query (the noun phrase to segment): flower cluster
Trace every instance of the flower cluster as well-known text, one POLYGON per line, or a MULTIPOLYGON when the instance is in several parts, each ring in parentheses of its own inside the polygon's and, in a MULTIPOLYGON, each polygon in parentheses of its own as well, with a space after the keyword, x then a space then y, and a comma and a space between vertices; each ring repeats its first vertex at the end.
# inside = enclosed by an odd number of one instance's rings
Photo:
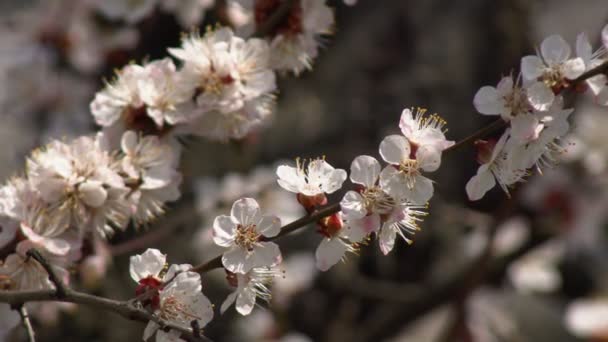
POLYGON ((22 289, 32 289, 47 288, 51 285, 43 268, 33 259, 27 258, 27 251, 32 248, 38 249, 62 275, 67 275, 65 268, 80 259, 81 246, 84 240, 94 241, 110 236, 117 230, 125 230, 131 221, 137 224, 145 224, 163 212, 164 203, 178 199, 180 195, 178 187, 182 177, 177 170, 177 146, 161 142, 156 136, 138 136, 134 131, 126 131, 122 138, 122 151, 111 151, 103 134, 82 137, 69 141, 54 140, 42 148, 33 152, 27 161, 27 170, 25 176, 12 179, 0 189, 2 196, 0 207, 2 219, 1 248, 16 242, 14 253, 7 256, 4 264, 0 268, 0 274, 7 276, 11 282, 11 288, 22 289))
POLYGON ((561 94, 566 90, 571 89, 580 92, 588 89, 598 103, 606 105, 606 76, 601 74, 586 79, 584 83, 576 81, 584 72, 608 61, 605 47, 594 52, 585 35, 581 34, 577 37, 576 52, 577 56, 573 58, 570 47, 564 39, 557 35, 550 36, 543 41, 537 55, 523 57, 521 61, 521 75, 503 77, 496 87, 484 86, 475 95, 474 104, 478 112, 485 115, 498 115, 510 125, 498 140, 477 141, 479 169, 465 187, 470 200, 477 200, 497 184, 508 194, 508 187, 521 181, 528 175, 531 168, 541 169, 554 163, 558 154, 565 150, 559 140, 569 131, 568 118, 574 109, 564 107, 564 101, 561 94))
POLYGON ((98 93, 90 107, 96 122, 114 135, 127 129, 131 129, 163 136, 172 133, 193 134, 216 140, 240 139, 268 120, 274 102, 273 93, 276 89, 274 72, 270 69, 269 48, 266 42, 260 39, 245 39, 235 36, 229 27, 208 31, 204 36, 194 33, 184 37, 181 48, 172 48, 168 51, 182 62, 183 67, 178 69, 171 59, 167 58, 142 65, 130 64, 117 73, 116 79, 106 85, 105 89, 98 93))

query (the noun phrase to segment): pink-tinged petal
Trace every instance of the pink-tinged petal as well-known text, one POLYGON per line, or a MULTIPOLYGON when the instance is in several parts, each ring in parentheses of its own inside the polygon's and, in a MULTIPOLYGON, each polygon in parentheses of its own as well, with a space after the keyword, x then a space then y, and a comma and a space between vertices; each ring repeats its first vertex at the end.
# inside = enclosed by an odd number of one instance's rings
POLYGON ((583 59, 586 68, 589 68, 592 57, 593 52, 592 47, 586 34, 586 33, 582 32, 577 36, 576 45, 576 52, 577 56, 583 59))
POLYGON ((156 249, 148 249, 143 254, 131 256, 129 269, 132 279, 138 282, 142 279, 152 276, 153 277, 158 277, 158 276, 165 266, 166 260, 166 256, 156 249))
POLYGON ((322 271, 326 271, 333 266, 343 258, 347 250, 347 246, 337 238, 330 239, 324 238, 319 245, 317 249, 315 254, 316 258, 316 264, 318 269, 322 271))
POLYGON ((365 237, 374 232, 378 231, 381 225, 381 220, 379 214, 373 214, 359 219, 354 219, 347 221, 345 236, 352 242, 358 242, 362 241, 365 237))
POLYGON ((478 90, 474 98, 473 102, 476 109, 479 113, 487 115, 496 115, 502 113, 506 104, 504 99, 501 94, 499 94, 496 88, 489 86, 484 86, 478 90))
POLYGON ((255 305, 256 299, 256 295, 255 291, 252 287, 248 286, 241 290, 238 295, 236 301, 236 305, 235 305, 237 312, 243 315, 249 315, 252 311, 255 305))
POLYGON ((306 184, 304 177, 304 175, 299 172, 297 168, 284 165, 282 165, 277 168, 278 184, 284 189, 291 192, 298 193, 302 187, 306 184))
POLYGON ((527 88, 527 97, 530 104, 533 108, 539 111, 545 111, 549 110, 555 99, 555 96, 552 90, 546 86, 543 82, 535 82, 527 88))
POLYGON ((238 294, 239 293, 235 291, 228 295, 222 304, 220 309, 220 313, 223 314, 224 314, 227 309, 235 302, 238 294))
POLYGON ((231 215, 234 220, 242 225, 247 226, 252 224, 256 224, 260 221, 261 217, 261 211, 259 206, 255 199, 249 198, 242 198, 233 203, 231 211, 231 215))
POLYGON ((379 176, 381 170, 381 166, 379 162, 374 158, 370 156, 363 155, 355 158, 351 164, 351 171, 350 178, 353 183, 362 185, 368 188, 374 186, 379 176))
POLYGON ((506 96, 510 95, 513 91, 514 86, 514 82, 512 76, 506 76, 502 78, 501 79, 496 87, 497 93, 498 91, 499 96, 506 96))
POLYGON ((359 219, 367 215, 367 210, 365 206, 365 201, 363 197, 358 193, 354 191, 348 191, 340 202, 341 209, 345 216, 350 219, 359 219))
POLYGON ((541 54, 545 62, 549 65, 555 65, 565 61, 569 58, 571 53, 571 49, 569 45, 561 36, 557 35, 552 35, 543 40, 540 47, 541 54))
POLYGON ((214 314, 213 305, 205 295, 198 290, 193 296, 190 296, 190 301, 189 305, 190 309, 189 311, 193 313, 197 318, 200 327, 202 328, 208 324, 213 318, 214 314))
POLYGON ((255 246, 253 251, 254 267, 261 267, 272 266, 277 264, 281 262, 282 258, 280 250, 278 245, 272 242, 263 242, 255 246))
POLYGON ((233 273, 237 273, 244 274, 250 271, 255 265, 255 261, 254 254, 249 252, 242 248, 238 247, 233 247, 233 248, 224 253, 222 257, 222 265, 229 271, 233 273))
POLYGON ((415 182, 413 189, 406 189, 406 193, 405 198, 413 204, 421 205, 425 204, 430 201, 433 195, 433 184, 431 180, 423 176, 417 176, 415 182))
POLYGON ((531 114, 527 114, 523 115, 519 115, 511 121, 511 135, 514 140, 520 144, 525 144, 538 139, 539 135, 539 126, 541 130, 544 125, 540 123, 538 119, 535 115, 531 114))
POLYGON ((215 218, 213 225, 213 239, 216 244, 222 247, 230 247, 234 242, 234 236, 236 228, 236 224, 230 216, 222 215, 215 218))
POLYGON ((528 81, 534 80, 541 76, 546 68, 542 60, 537 56, 524 56, 521 61, 521 72, 524 79, 528 81))
POLYGON ((406 181, 403 175, 395 168, 389 165, 383 169, 380 175, 380 184, 382 189, 391 196, 396 199, 401 200, 405 198, 407 187, 406 181))
POLYGON ((486 168, 480 168, 477 174, 472 177, 466 185, 466 190, 469 200, 476 201, 482 198, 488 191, 494 187, 496 183, 494 177, 490 171, 486 168))
POLYGON ((41 197, 48 203, 53 203, 59 200, 64 194, 67 184, 64 179, 53 178, 49 178, 44 181, 37 184, 36 183, 36 187, 40 193, 41 197))
POLYGON ((441 151, 434 148, 430 146, 420 146, 416 153, 416 159, 420 168, 425 171, 430 172, 436 171, 439 167, 441 163, 441 151))
POLYGON ((276 236, 280 232, 281 228, 281 221, 278 217, 274 216, 263 216, 261 221, 256 225, 256 230, 264 236, 268 238, 276 236))
POLYGON ((378 236, 379 246, 383 254, 386 255, 394 248, 394 246, 397 232, 393 229, 391 229, 388 225, 384 225, 381 230, 378 236))
POLYGON ((409 158, 410 152, 410 145, 408 140, 404 136, 396 135, 392 135, 383 139, 380 145, 379 152, 382 158, 388 163, 396 165, 400 164, 403 160, 409 158))
POLYGON ((399 126, 404 136, 413 136, 414 134, 418 129, 418 125, 416 121, 413 116, 412 112, 409 108, 405 108, 402 112, 400 119, 399 126))
POLYGON ((563 74, 566 79, 574 80, 585 72, 586 68, 584 60, 581 58, 574 58, 564 62, 561 69, 563 74))
POLYGON ((606 25, 602 30, 601 34, 602 36, 602 41, 605 48, 608 49, 608 25, 606 25))

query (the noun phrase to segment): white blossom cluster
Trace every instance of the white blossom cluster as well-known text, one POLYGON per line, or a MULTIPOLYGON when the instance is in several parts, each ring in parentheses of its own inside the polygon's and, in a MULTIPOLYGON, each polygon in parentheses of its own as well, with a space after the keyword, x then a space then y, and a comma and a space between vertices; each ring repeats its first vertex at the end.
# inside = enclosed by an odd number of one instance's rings
POLYGON ((165 203, 177 200, 181 194, 178 188, 182 175, 176 170, 179 150, 173 145, 163 142, 157 136, 142 136, 132 131, 126 131, 122 137, 120 152, 110 150, 104 135, 85 136, 69 141, 55 140, 33 152, 27 160, 25 176, 12 178, 1 188, 0 211, 2 226, 0 233, 0 248, 14 248, 0 267, 0 275, 9 278, 9 288, 26 290, 50 288, 51 284, 45 271, 37 261, 26 255, 31 248, 37 248, 64 279, 68 281, 66 268, 81 258, 81 248, 84 240, 93 241, 107 238, 117 230, 124 231, 132 221, 135 225, 146 224, 162 213, 165 203))
POLYGON ((492 188, 497 184, 508 194, 508 188, 514 184, 523 180, 529 173, 529 169, 534 168, 539 170, 556 162, 558 156, 566 150, 561 140, 570 129, 568 119, 574 108, 564 108, 563 91, 588 91, 599 105, 608 105, 607 97, 608 91, 606 75, 601 74, 588 78, 582 83, 576 81, 578 77, 608 60, 605 46, 594 52, 584 32, 578 36, 576 44, 576 56, 572 56, 572 49, 564 39, 558 35, 549 36, 541 43, 538 55, 524 56, 521 61, 521 74, 516 77, 510 76, 503 77, 496 87, 484 86, 475 95, 474 104, 478 112, 485 115, 497 115, 509 125, 499 140, 478 141, 478 160, 481 166, 465 187, 470 200, 479 200, 492 188))
POLYGON ((204 36, 194 33, 184 37, 180 48, 172 48, 168 51, 182 62, 182 68, 177 68, 171 59, 167 58, 142 65, 130 64, 118 72, 115 79, 96 95, 90 107, 96 122, 103 127, 109 136, 117 136, 127 128, 160 135, 181 133, 197 135, 216 140, 241 139, 268 120, 274 101, 273 93, 276 88, 274 72, 270 69, 269 48, 264 40, 254 38, 246 39, 235 36, 232 30, 227 27, 208 31, 204 36))

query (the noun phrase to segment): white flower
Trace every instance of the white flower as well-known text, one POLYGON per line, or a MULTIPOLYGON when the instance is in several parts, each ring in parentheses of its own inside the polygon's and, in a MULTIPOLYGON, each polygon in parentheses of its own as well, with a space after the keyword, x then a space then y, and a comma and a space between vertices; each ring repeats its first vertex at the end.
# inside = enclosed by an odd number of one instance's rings
POLYGON ((121 124, 128 128, 144 131, 156 132, 161 130, 166 126, 185 122, 195 117, 190 102, 194 90, 183 79, 183 74, 177 70, 171 59, 167 58, 162 60, 151 62, 143 66, 132 64, 125 67, 117 73, 116 79, 112 82, 107 84, 103 90, 97 93, 90 105, 91 112, 99 125, 106 127, 121 124))
POLYGON ((169 52, 184 63, 183 72, 183 82, 200 93, 196 99, 198 110, 203 114, 212 111, 218 111, 224 113, 234 112, 242 109, 246 101, 250 101, 262 96, 269 96, 276 88, 274 72, 270 69, 268 44, 264 40, 253 38, 246 40, 235 36, 230 28, 223 28, 209 32, 202 38, 197 34, 193 34, 183 39, 181 48, 170 48, 169 52))
POLYGON ((351 164, 351 169, 350 178, 352 182, 363 187, 360 191, 348 191, 344 196, 340 203, 342 211, 347 219, 360 219, 368 215, 375 214, 386 214, 392 211, 393 207, 396 205, 396 201, 389 195, 377 184, 381 170, 380 163, 374 158, 370 156, 358 156, 351 164))
POLYGON ((84 136, 67 143, 54 140, 41 150, 35 151, 27 161, 27 175, 32 185, 49 206, 48 215, 57 215, 56 222, 64 222, 75 226, 82 231, 91 229, 104 236, 114 231, 113 226, 120 229, 125 228, 128 222, 130 209, 125 197, 128 191, 122 178, 117 172, 117 165, 115 159, 104 149, 102 135, 95 138, 84 136))
POLYGON ((330 194, 340 189, 347 176, 346 171, 332 167, 329 163, 322 159, 317 159, 310 161, 306 166, 306 163, 300 163, 298 159, 296 167, 282 165, 277 168, 278 184, 284 189, 291 192, 302 194, 306 196, 314 196, 326 193, 330 194))
POLYGON ((420 228, 417 222, 422 221, 421 217, 426 215, 426 213, 419 209, 426 208, 424 207, 406 204, 398 204, 383 221, 381 229, 378 235, 378 240, 380 248, 383 254, 387 254, 393 249, 396 237, 398 235, 402 237, 406 243, 410 244, 413 242, 412 237, 420 228))
POLYGON ((137 22, 149 15, 157 4, 158 0, 131 0, 127 1, 121 0, 94 0, 93 5, 97 7, 104 15, 111 19, 117 20, 118 19, 124 20, 132 24, 137 22))
POLYGON ((585 70, 585 64, 583 59, 579 57, 574 58, 570 58, 571 52, 571 48, 561 36, 557 35, 552 35, 544 40, 541 44, 540 49, 540 56, 526 56, 521 59, 521 71, 525 82, 529 83, 528 90, 528 96, 531 104, 538 110, 545 110, 549 108, 553 102, 554 97, 549 95, 548 91, 559 91, 566 85, 568 80, 573 80, 582 74, 585 70))
POLYGON ((34 258, 28 257, 26 253, 32 248, 37 248, 44 258, 48 261, 56 275, 66 284, 69 279, 69 274, 65 267, 70 260, 62 256, 55 255, 50 253, 41 246, 29 240, 25 240, 17 244, 15 253, 8 255, 2 264, 0 264, 0 277, 5 277, 9 279, 9 287, 13 290, 36 290, 51 289, 55 287, 50 280, 46 271, 34 258))
POLYGON ((564 246, 558 241, 550 241, 529 252, 515 262, 511 264, 507 270, 507 274, 511 282, 517 290, 525 293, 534 292, 551 292, 560 288, 562 283, 562 279, 557 267, 557 263, 564 253, 564 246))
POLYGON ((436 114, 426 116, 427 109, 417 108, 415 115, 411 109, 404 109, 401 115, 399 125, 403 135, 406 137, 412 147, 417 147, 424 146, 431 147, 439 152, 453 145, 455 141, 448 141, 445 136, 443 127, 446 123, 443 119, 436 114))
POLYGON ((479 89, 474 98, 474 105, 478 112, 485 115, 500 115, 506 122, 521 114, 526 114, 532 112, 532 108, 527 98, 525 90, 520 85, 515 83, 512 76, 504 76, 495 88, 491 86, 485 86, 479 89))
POLYGON ((525 169, 514 168, 510 163, 509 154, 511 149, 514 145, 512 141, 508 143, 510 134, 509 128, 496 143, 484 142, 479 144, 478 159, 482 164, 477 170, 477 174, 470 179, 466 186, 466 191, 468 196, 471 201, 475 201, 480 199, 484 196, 486 192, 493 188, 497 183, 507 195, 509 195, 508 186, 522 180, 526 173, 525 169))
POLYGON ((210 8, 215 4, 215 0, 161 0, 161 8, 166 11, 175 13, 176 16, 181 26, 185 28, 196 26, 204 19, 205 11, 210 8))
POLYGON ((576 336, 584 339, 589 338, 593 340, 594 336, 600 338, 608 332, 608 302, 605 298, 589 299, 584 298, 571 302, 567 307, 564 320, 568 330, 576 336))
POLYGON ((431 180, 423 176, 421 171, 433 172, 439 168, 440 162, 441 152, 430 145, 431 146, 423 145, 412 151, 410 143, 405 137, 398 135, 392 135, 385 138, 380 145, 380 154, 385 161, 390 164, 381 171, 380 178, 380 186, 394 198, 400 201, 408 201, 415 204, 425 204, 430 200, 433 194, 433 185, 431 180))
MULTIPOLYGON (((213 317, 213 306, 209 300, 201 291, 201 281, 199 273, 189 272, 181 272, 175 276, 173 280, 159 291, 159 301, 158 308, 155 309, 155 315, 167 321, 185 328, 191 328, 191 322, 196 320, 201 329, 209 323, 213 317)), ((157 323, 150 321, 144 331, 143 340, 147 341, 156 332, 156 342, 169 342, 182 341, 180 338, 181 334, 179 331, 171 330, 167 332, 163 331, 157 323)))
POLYGON ((275 278, 282 276, 282 272, 272 267, 261 267, 254 268, 244 274, 229 273, 227 277, 231 285, 236 288, 224 301, 221 306, 220 311, 223 314, 232 304, 236 302, 235 306, 238 313, 242 315, 249 315, 252 311, 256 303, 258 297, 267 302, 271 299, 271 295, 269 287, 275 278))
POLYGON ((122 171, 127 175, 126 183, 133 189, 129 195, 136 203, 137 207, 133 216, 137 223, 149 222, 163 212, 163 207, 166 202, 177 200, 180 196, 179 185, 181 181, 181 174, 175 169, 178 152, 169 144, 160 140, 157 136, 138 136, 134 131, 128 131, 123 134, 121 145, 124 156, 121 160, 122 171))
POLYGON ((262 237, 267 238, 274 237, 280 232, 281 224, 279 219, 274 216, 262 216, 258 203, 254 199, 248 198, 238 199, 233 205, 230 216, 224 215, 216 217, 213 227, 214 237, 214 242, 221 247, 230 248, 222 255, 222 263, 229 272, 245 274, 255 267, 272 266, 281 261, 281 253, 276 243, 260 241, 262 237))

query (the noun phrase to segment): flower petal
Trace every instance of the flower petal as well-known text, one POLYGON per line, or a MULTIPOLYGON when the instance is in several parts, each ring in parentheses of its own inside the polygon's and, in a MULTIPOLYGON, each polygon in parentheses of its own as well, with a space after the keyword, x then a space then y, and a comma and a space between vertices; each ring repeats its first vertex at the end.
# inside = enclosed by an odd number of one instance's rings
POLYGON ((261 217, 261 211, 259 206, 256 200, 251 198, 242 198, 234 202, 231 211, 231 215, 234 220, 242 225, 247 226, 252 224, 256 224, 260 221, 261 217))
POLYGON ((351 164, 351 171, 350 178, 353 183, 362 185, 368 188, 374 186, 379 176, 381 170, 381 166, 379 162, 374 158, 370 156, 364 155, 355 158, 351 164))
POLYGON ((255 305, 256 299, 256 295, 255 291, 252 287, 248 286, 241 290, 238 295, 236 301, 236 310, 242 315, 249 315, 252 311, 255 305))
POLYGON ((253 253, 250 253, 244 249, 239 247, 235 247, 225 252, 222 256, 222 265, 229 271, 233 273, 239 273, 244 274, 251 270, 254 266, 254 261, 253 253))
POLYGON ((220 311, 221 314, 224 314, 227 309, 234 303, 237 297, 238 293, 236 291, 229 294, 224 301, 221 306, 220 311))
POLYGON ((402 111, 400 119, 399 126, 404 136, 413 136, 418 129, 418 124, 414 118, 411 109, 407 108, 402 111))
POLYGON ((382 227, 378 236, 379 246, 383 254, 386 255, 393 249, 395 243, 396 235, 396 231, 387 225, 382 227))
POLYGON ((359 219, 367 215, 367 210, 365 206, 365 201, 363 197, 358 193, 354 191, 348 191, 344 196, 340 203, 341 209, 345 216, 350 219, 359 219))
POLYGON ((384 138, 380 145, 379 152, 382 158, 388 163, 396 165, 400 164, 403 160, 409 158, 410 152, 410 145, 408 140, 404 136, 396 135, 391 135, 385 138, 384 138))
POLYGON ((137 134, 133 131, 125 131, 121 139, 121 148, 123 152, 124 153, 128 155, 133 154, 134 154, 138 143, 138 138, 137 134))
POLYGON ((540 47, 540 51, 543 58, 546 63, 550 66, 558 64, 565 61, 569 58, 571 53, 571 49, 567 42, 559 35, 552 35, 543 40, 540 47))
POLYGON ((234 236, 236 228, 236 225, 230 216, 222 215, 215 218, 213 225, 213 239, 216 244, 222 247, 230 247, 234 242, 234 236))
POLYGON ((108 194, 106 190, 103 186, 102 182, 93 180, 88 180, 78 186, 79 195, 83 202, 89 206, 94 208, 98 208, 104 204, 107 198, 108 194))
POLYGON ((303 174, 299 172, 297 168, 285 165, 280 165, 277 169, 276 173, 279 178, 277 182, 284 189, 291 192, 299 193, 301 188, 306 184, 306 181, 303 174))
POLYGON ((281 228, 281 219, 275 216, 263 216, 260 222, 256 226, 256 230, 264 236, 268 238, 276 236, 280 232, 281 228))
POLYGON ((551 106, 555 100, 555 96, 552 90, 546 86, 543 82, 535 82, 527 88, 527 97, 530 104, 535 109, 539 111, 547 111, 551 106))
POLYGON ((153 277, 158 277, 158 276, 165 266, 166 262, 166 256, 156 249, 148 249, 143 254, 131 256, 129 269, 132 279, 138 282, 142 279, 152 276, 153 277))
POLYGON ((345 234, 349 241, 354 242, 358 242, 362 241, 365 237, 374 232, 378 231, 381 225, 381 220, 379 214, 372 214, 359 219, 355 219, 347 221, 346 229, 347 229, 345 234))
POLYGON ((347 249, 346 245, 337 238, 330 239, 324 238, 319 245, 317 249, 315 254, 316 258, 316 264, 318 269, 322 271, 326 271, 342 259, 347 249))
POLYGON ((502 113, 504 110, 505 105, 505 101, 502 97, 498 92, 496 88, 489 86, 485 86, 480 88, 476 94, 473 101, 475 107, 479 113, 487 115, 496 115, 502 113))
POLYGON ((282 259, 280 250, 278 245, 272 242, 263 242, 255 246, 253 251, 254 267, 259 267, 272 266, 280 263, 282 259))
POLYGON ((476 201, 482 198, 485 194, 488 191, 494 187, 496 183, 493 174, 486 168, 482 168, 480 167, 476 175, 472 177, 466 185, 466 190, 469 200, 476 201))
POLYGON ((566 79, 574 80, 575 79, 584 73, 586 68, 584 60, 581 58, 574 58, 564 62, 561 69, 563 74, 566 79))
POLYGON ((521 70, 523 78, 527 81, 534 80, 541 76, 545 68, 546 68, 542 60, 537 56, 524 56, 521 61, 521 70))
POLYGON ((430 201, 433 195, 433 184, 431 180, 423 176, 417 176, 416 178, 414 187, 411 189, 406 188, 406 193, 405 198, 413 204, 421 205, 425 204, 430 201))

